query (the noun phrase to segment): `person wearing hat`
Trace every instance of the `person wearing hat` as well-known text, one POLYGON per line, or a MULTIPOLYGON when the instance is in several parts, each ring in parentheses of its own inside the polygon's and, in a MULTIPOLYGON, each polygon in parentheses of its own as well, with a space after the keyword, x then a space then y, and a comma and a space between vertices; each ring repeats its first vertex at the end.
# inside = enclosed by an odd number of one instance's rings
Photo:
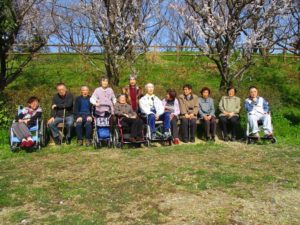
POLYGON ((221 113, 219 116, 224 138, 224 141, 229 141, 228 132, 228 128, 232 129, 231 130, 231 141, 235 141, 236 139, 236 133, 239 122, 239 114, 241 107, 240 102, 240 98, 236 96, 236 89, 233 87, 229 87, 227 90, 227 96, 223 96, 220 101, 219 104, 219 109, 221 113))
POLYGON ((129 140, 130 142, 143 141, 143 134, 144 124, 143 120, 138 117, 137 114, 132 108, 126 101, 126 95, 122 94, 117 96, 117 102, 114 107, 115 109, 115 115, 119 117, 120 117, 120 121, 122 126, 125 127, 129 127, 130 129, 130 136, 129 140))
POLYGON ((138 87, 137 83, 137 79, 136 75, 133 74, 129 76, 129 85, 126 86, 122 88, 122 93, 126 95, 127 97, 128 102, 131 106, 134 111, 138 111, 139 99, 140 98, 142 94, 142 90, 138 87))

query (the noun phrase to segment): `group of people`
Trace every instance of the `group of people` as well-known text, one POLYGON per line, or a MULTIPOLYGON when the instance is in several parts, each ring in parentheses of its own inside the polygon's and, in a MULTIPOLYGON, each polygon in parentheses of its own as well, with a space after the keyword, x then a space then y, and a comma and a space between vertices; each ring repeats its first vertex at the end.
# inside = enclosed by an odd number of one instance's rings
MULTIPOLYGON (((51 131, 53 139, 56 145, 60 145, 61 141, 58 124, 64 122, 66 129, 66 143, 71 144, 71 132, 75 122, 78 145, 83 145, 83 129, 85 129, 85 145, 89 147, 92 143, 93 117, 93 105, 95 108, 95 115, 102 115, 109 114, 114 115, 120 119, 122 126, 126 126, 130 128, 130 141, 133 142, 143 140, 143 130, 145 125, 145 121, 149 125, 151 133, 151 139, 157 139, 156 125, 156 121, 163 121, 164 136, 168 137, 172 136, 174 144, 179 144, 178 120, 181 120, 181 141, 185 143, 191 142, 195 142, 197 124, 197 120, 200 119, 204 123, 205 137, 207 141, 215 141, 216 131, 216 116, 214 100, 211 97, 211 90, 207 87, 202 88, 200 92, 200 97, 193 93, 193 89, 191 85, 187 84, 183 86, 183 93, 178 96, 174 89, 168 89, 165 96, 162 100, 154 94, 154 85, 150 83, 145 85, 145 93, 138 87, 136 77, 131 74, 128 86, 124 87, 121 94, 115 96, 113 89, 109 87, 108 77, 102 77, 100 80, 100 85, 90 96, 90 89, 86 86, 82 86, 80 96, 76 97, 74 102, 73 96, 67 89, 64 83, 57 84, 56 88, 57 92, 52 99, 51 113, 51 117, 48 121, 48 125, 51 131)), ((239 124, 239 115, 241 108, 241 103, 240 98, 236 96, 236 90, 233 86, 227 89, 227 95, 222 97, 218 105, 220 113, 219 118, 224 136, 224 141, 235 141, 237 136, 237 128, 239 124)), ((249 96, 245 101, 244 106, 247 113, 252 136, 258 136, 258 120, 262 121, 265 135, 272 136, 272 128, 268 102, 263 98, 258 95, 258 89, 253 86, 249 88, 249 96)), ((15 135, 22 141, 20 146, 29 147, 34 144, 30 133, 29 128, 35 124, 36 120, 41 118, 42 110, 39 105, 39 100, 35 96, 28 99, 27 105, 17 117, 15 122, 12 126, 15 135)))

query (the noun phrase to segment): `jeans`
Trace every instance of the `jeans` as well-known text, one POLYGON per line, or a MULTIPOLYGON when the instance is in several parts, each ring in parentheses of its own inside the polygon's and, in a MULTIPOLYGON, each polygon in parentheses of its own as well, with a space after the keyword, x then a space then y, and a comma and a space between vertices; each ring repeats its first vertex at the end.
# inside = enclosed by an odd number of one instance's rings
MULTIPOLYGON (((169 131, 171 126, 170 123, 170 113, 168 112, 166 112, 160 116, 159 119, 159 120, 163 121, 164 132, 168 132, 169 131)), ((155 120, 156 122, 155 115, 156 114, 148 114, 148 123, 150 127, 151 133, 156 133, 155 120)))
POLYGON ((84 126, 85 130, 86 139, 92 139, 92 123, 91 121, 87 121, 87 116, 83 115, 85 116, 79 116, 82 118, 82 122, 76 122, 76 129, 77 139, 79 140, 83 140, 83 136, 82 134, 83 128, 84 126))
MULTIPOLYGON (((63 122, 63 118, 61 117, 55 117, 54 122, 49 124, 49 127, 52 133, 53 138, 55 138, 59 137, 59 129, 57 127, 58 124, 63 122)), ((71 132, 74 121, 74 119, 73 115, 72 115, 65 117, 65 125, 67 132, 66 138, 71 138, 71 132)))

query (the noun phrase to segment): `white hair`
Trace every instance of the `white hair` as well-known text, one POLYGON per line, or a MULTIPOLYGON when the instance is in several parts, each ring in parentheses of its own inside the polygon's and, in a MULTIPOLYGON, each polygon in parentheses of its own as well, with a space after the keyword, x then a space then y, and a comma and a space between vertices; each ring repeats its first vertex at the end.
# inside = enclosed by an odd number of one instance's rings
POLYGON ((154 89, 154 85, 152 83, 148 83, 145 85, 145 89, 147 89, 149 87, 153 87, 154 89))
POLYGON ((84 89, 82 88, 87 88, 89 91, 89 87, 86 85, 82 85, 84 86, 81 86, 80 90, 84 89))

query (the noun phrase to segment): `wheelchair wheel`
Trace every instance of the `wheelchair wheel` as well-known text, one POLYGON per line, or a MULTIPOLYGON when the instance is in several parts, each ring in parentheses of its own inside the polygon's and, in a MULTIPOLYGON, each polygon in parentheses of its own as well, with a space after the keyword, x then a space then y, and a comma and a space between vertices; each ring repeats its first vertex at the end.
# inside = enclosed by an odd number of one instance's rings
POLYGON ((40 127, 39 135, 39 139, 41 147, 45 147, 46 145, 46 129, 43 121, 42 120, 40 127))

